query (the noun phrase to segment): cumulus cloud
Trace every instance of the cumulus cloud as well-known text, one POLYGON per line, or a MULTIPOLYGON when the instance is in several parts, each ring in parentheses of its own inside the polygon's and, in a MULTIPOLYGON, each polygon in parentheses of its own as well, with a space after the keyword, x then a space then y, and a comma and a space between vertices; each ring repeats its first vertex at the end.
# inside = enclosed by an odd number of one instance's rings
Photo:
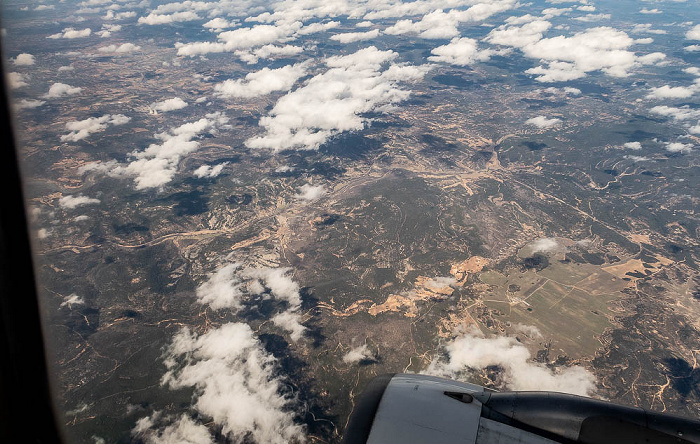
POLYGON ((304 48, 300 46, 288 45, 280 46, 271 44, 269 45, 265 45, 261 47, 249 50, 240 50, 234 51, 234 54, 247 64, 254 64, 258 63, 259 59, 269 59, 279 57, 288 57, 303 53, 304 48))
POLYGON ((628 142, 623 145, 624 148, 635 150, 641 150, 642 148, 642 146, 640 142, 628 142))
POLYGON ((30 66, 35 64, 35 57, 32 55, 28 53, 21 53, 16 57, 12 60, 13 64, 17 66, 30 66))
POLYGON ((67 28, 64 28, 63 31, 49 36, 46 38, 53 39, 69 39, 82 38, 90 36, 92 32, 90 28, 86 28, 81 30, 77 30, 71 27, 67 28))
POLYGON ((130 53, 141 49, 141 47, 132 43, 123 43, 125 44, 117 45, 114 44, 98 48, 98 51, 108 53, 115 53, 119 54, 124 53, 130 53))
POLYGON ((125 124, 129 122, 131 118, 121 114, 110 115, 112 114, 106 114, 100 117, 91 117, 87 119, 79 121, 73 121, 66 123, 66 129, 70 131, 70 133, 60 136, 60 140, 64 142, 76 142, 87 138, 90 134, 104 130, 110 125, 117 126, 125 124))
POLYGON ((119 25, 103 24, 101 30, 96 32, 97 35, 103 38, 106 38, 111 36, 112 32, 116 32, 121 30, 123 26, 119 25))
POLYGON ((472 371, 477 371, 492 366, 497 366, 503 369, 506 388, 512 390, 554 391, 589 396, 596 392, 596 380, 593 374, 584 368, 579 366, 553 370, 542 364, 532 362, 530 353, 526 347, 514 338, 505 336, 487 337, 476 329, 460 334, 445 345, 446 360, 435 358, 425 372, 429 374, 456 378, 472 371))
POLYGON ((427 59, 434 62, 440 62, 452 64, 460 66, 466 66, 478 61, 488 61, 492 55, 496 54, 497 51, 490 49, 479 50, 477 41, 474 39, 463 37, 461 38, 453 38, 449 44, 440 46, 431 51, 432 56, 427 59))
POLYGON ((664 105, 657 106, 653 107, 649 110, 652 114, 662 115, 660 116, 670 117, 677 121, 683 121, 687 120, 700 119, 700 109, 693 109, 688 106, 678 107, 671 107, 664 105))
POLYGON ((49 88, 49 91, 41 97, 46 98, 60 98, 80 93, 83 89, 80 87, 74 87, 67 84, 61 83, 55 83, 49 88))
POLYGON ((28 85, 27 81, 29 77, 25 74, 14 72, 9 72, 6 77, 9 85, 11 89, 17 89, 28 85))
POLYGON ((243 300, 245 294, 242 287, 243 283, 238 274, 241 267, 241 263, 231 263, 220 268, 213 273, 209 275, 208 280, 198 287, 196 291, 196 295, 199 303, 207 305, 216 310, 226 308, 237 310, 241 309, 243 300))
POLYGON ((537 116, 526 120, 525 124, 535 126, 541 129, 545 128, 549 128, 558 124, 561 122, 561 119, 555 118, 548 119, 546 116, 537 116))
POLYGON ((290 338, 294 341, 299 340, 305 331, 299 311, 301 305, 300 286, 289 276, 290 268, 243 268, 241 263, 232 263, 223 266, 208 276, 208 280, 198 287, 196 293, 197 299, 200 304, 207 305, 214 309, 229 309, 235 312, 243 308, 245 302, 250 300, 251 296, 260 296, 265 294, 285 304, 286 308, 280 311, 271 318, 273 324, 290 333, 290 338))
POLYGON ((639 12, 642 14, 660 14, 664 11, 662 11, 656 8, 650 9, 646 8, 642 8, 639 12))
POLYGON ((664 30, 653 29, 651 24, 637 24, 632 28, 631 32, 634 33, 643 33, 660 34, 664 34, 668 33, 664 30))
POLYGON ((698 86, 683 87, 685 86, 672 87, 668 85, 663 85, 665 86, 652 88, 645 98, 650 99, 683 99, 688 98, 694 95, 698 90, 698 86))
POLYGON ((268 94, 277 91, 289 91, 298 79, 306 75, 309 64, 306 62, 296 64, 284 66, 276 69, 264 68, 260 71, 252 72, 246 75, 245 79, 227 80, 214 86, 215 95, 222 98, 250 98, 268 94))
POLYGON ((229 28, 235 26, 235 23, 219 17, 217 17, 207 22, 202 25, 204 27, 218 32, 226 28, 229 28))
POLYGON ((570 36, 558 36, 550 38, 542 38, 551 25, 548 21, 538 20, 519 27, 503 25, 491 31, 485 40, 491 43, 519 48, 526 57, 540 60, 543 64, 525 72, 537 76, 536 80, 544 82, 566 81, 580 78, 593 71, 601 71, 609 76, 620 77, 628 76, 630 70, 641 65, 652 64, 664 59, 665 55, 661 53, 653 53, 641 56, 627 49, 637 43, 624 32, 608 27, 599 27, 588 29, 570 36))
POLYGON ((65 297, 64 298, 63 302, 61 303, 59 307, 62 307, 67 306, 71 309, 73 305, 81 305, 85 304, 85 302, 83 298, 74 293, 70 295, 65 297))
POLYGON ((356 32, 337 34, 330 37, 330 39, 345 44, 353 42, 364 41, 374 39, 379 36, 379 30, 377 29, 364 32, 356 32))
POLYGON ((122 20, 128 18, 132 18, 136 16, 137 15, 135 11, 127 11, 116 13, 112 10, 108 10, 106 14, 102 18, 106 20, 122 20))
POLYGON ((295 32, 299 31, 302 26, 301 22, 293 22, 295 23, 276 25, 257 25, 250 27, 221 32, 217 36, 218 42, 200 42, 184 44, 180 43, 176 44, 177 54, 183 56, 193 56, 211 53, 231 52, 290 40, 295 32))
POLYGON ((685 37, 690 40, 700 40, 700 24, 695 26, 686 32, 685 37))
POLYGON ((183 109, 189 105, 182 99, 178 97, 174 97, 163 101, 155 102, 149 105, 150 110, 156 113, 159 112, 166 112, 183 109))
POLYGON ((198 168, 194 171, 194 175, 199 178, 213 178, 219 176, 228 162, 224 162, 215 166, 207 165, 203 165, 198 168))
MULTIPOLYGON (((161 384, 174 390, 186 388, 195 388, 192 407, 201 414, 212 419, 223 435, 234 442, 283 443, 304 441, 304 428, 295 422, 295 412, 296 402, 279 373, 279 366, 275 358, 265 351, 249 326, 242 323, 228 323, 199 336, 185 327, 175 335, 166 353, 165 364, 168 370, 161 380, 161 384)), ((150 416, 138 422, 133 433, 149 442, 184 442, 206 443, 214 441, 203 425, 195 423, 186 416, 182 416, 174 422, 161 430, 150 416), (165 441, 166 435, 175 441, 165 441)))
POLYGON ((533 254, 539 252, 546 253, 554 251, 559 248, 559 243, 553 238, 543 238, 537 240, 530 244, 531 249, 533 254))
POLYGON ((668 142, 664 145, 666 150, 672 153, 687 153, 693 150, 693 145, 679 142, 668 142))
POLYGON ((147 17, 141 17, 137 20, 139 24, 154 25, 170 24, 171 23, 192 21, 201 19, 196 12, 190 11, 182 11, 169 14, 159 14, 152 11, 147 17))
POLYGON ((266 134, 246 140, 246 145, 251 148, 269 148, 277 151, 285 149, 316 149, 331 137, 343 131, 356 131, 363 128, 366 120, 361 114, 371 111, 390 111, 393 105, 407 99, 411 92, 398 88, 397 82, 420 80, 430 67, 394 64, 383 70, 383 66, 395 59, 399 55, 392 51, 381 51, 372 46, 348 55, 331 57, 325 60, 328 70, 311 78, 300 87, 279 99, 268 116, 262 118, 258 124, 265 129, 266 134))
MULTIPOLYGON (((409 19, 400 20, 390 27, 386 28, 385 33, 391 35, 416 34, 423 38, 430 39, 437 39, 452 38, 459 35, 458 27, 461 23, 482 21, 496 14, 510 9, 514 6, 515 2, 511 1, 497 1, 489 3, 479 3, 465 10, 452 9, 446 12, 442 9, 435 9, 425 15, 419 20, 415 22, 409 19)), ((366 17, 372 18, 370 13, 366 17)))
POLYGON ((170 422, 158 413, 154 415, 140 419, 132 431, 132 435, 143 440, 146 444, 174 444, 178 443, 197 444, 213 444, 213 439, 207 427, 196 422, 188 416, 183 414, 177 420, 170 422))
POLYGON ((354 348, 353 348, 347 353, 342 358, 343 362, 349 364, 353 364, 365 360, 371 360, 375 358, 374 353, 368 348, 367 344, 363 344, 359 346, 354 348))
POLYGON ((625 159, 628 159, 636 163, 636 162, 640 162, 652 160, 650 158, 643 156, 629 155, 624 156, 625 159))
POLYGON ((305 184, 299 188, 299 193, 295 195, 296 198, 301 200, 312 201, 317 199, 326 194, 325 188, 321 185, 314 186, 310 184, 305 184))
POLYGON ((88 205, 95 204, 99 204, 100 200, 96 198, 91 198, 86 196, 80 195, 69 195, 59 198, 58 202, 60 207, 66 209, 74 209, 78 207, 88 205))
POLYGON ((700 51, 700 45, 690 45, 685 47, 684 46, 684 51, 689 52, 696 52, 700 51))
POLYGON ((39 107, 45 104, 47 102, 45 101, 33 99, 22 99, 15 104, 15 107, 19 109, 31 109, 39 107))
POLYGON ((133 151, 130 155, 130 160, 126 165, 113 162, 88 164, 81 168, 81 172, 95 171, 108 174, 115 177, 133 177, 137 189, 159 188, 170 182, 176 174, 178 165, 182 157, 199 149, 200 143, 194 139, 205 133, 214 134, 221 128, 227 128, 228 118, 218 112, 209 114, 194 122, 187 123, 154 136, 162 142, 150 144, 144 151, 133 151))

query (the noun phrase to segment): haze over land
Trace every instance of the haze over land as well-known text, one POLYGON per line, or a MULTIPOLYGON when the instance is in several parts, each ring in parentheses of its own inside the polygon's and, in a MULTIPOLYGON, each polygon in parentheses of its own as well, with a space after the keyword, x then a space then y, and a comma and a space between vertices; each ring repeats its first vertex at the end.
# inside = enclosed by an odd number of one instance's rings
POLYGON ((7 80, 13 94, 51 358, 66 434, 74 442, 339 442, 357 397, 371 377, 387 372, 422 372, 465 380, 498 389, 551 390, 582 394, 684 415, 697 415, 700 399, 697 354, 700 349, 700 288, 697 209, 700 136, 700 6, 697 1, 633 2, 475 0, 433 1, 355 0, 143 2, 96 0, 62 2, 4 3, 7 80))

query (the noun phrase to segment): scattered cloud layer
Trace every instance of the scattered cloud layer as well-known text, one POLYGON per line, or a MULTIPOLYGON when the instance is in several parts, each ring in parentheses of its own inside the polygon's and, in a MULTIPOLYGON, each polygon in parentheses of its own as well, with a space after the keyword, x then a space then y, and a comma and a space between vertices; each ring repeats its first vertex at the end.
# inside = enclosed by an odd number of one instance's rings
POLYGON ((475 329, 460 334, 445 345, 446 359, 435 358, 426 371, 429 374, 456 378, 472 371, 477 371, 496 365, 504 370, 505 388, 512 390, 536 390, 561 392, 587 396, 594 394, 596 390, 596 380, 593 374, 584 368, 577 366, 554 370, 533 361, 527 347, 512 337, 501 336, 487 337, 475 329))
MULTIPOLYGON (((174 390, 194 388, 192 409, 210 419, 220 432, 233 442, 282 443, 305 441, 305 428, 298 424, 296 410, 299 406, 286 384, 276 359, 264 349, 252 329, 245 323, 229 322, 199 335, 184 327, 174 336, 163 358, 168 371, 161 379, 162 385, 174 390)), ((274 324, 289 331, 291 339, 297 341, 303 334, 304 328, 300 323, 301 298, 298 285, 289 275, 290 270, 285 268, 260 268, 244 267, 239 263, 228 263, 218 268, 196 289, 197 302, 215 310, 222 309, 239 310, 255 296, 259 298, 273 298, 287 306, 271 319, 274 324)), ((186 415, 173 418, 156 412, 139 420, 132 431, 133 435, 150 443, 213 443, 213 437, 206 426, 186 415)))
POLYGON ((220 112, 208 114, 195 122, 186 123, 154 136, 161 142, 152 144, 142 151, 132 151, 128 164, 121 164, 114 161, 103 163, 89 163, 80 169, 84 173, 91 171, 105 173, 115 177, 133 177, 137 189, 160 188, 173 180, 182 157, 195 151, 200 147, 200 142, 195 139, 204 134, 215 134, 219 129, 228 128, 228 118, 220 112))
POLYGON ((588 29, 570 36, 543 37, 545 32, 551 27, 551 23, 544 20, 536 20, 520 26, 503 25, 491 31, 485 40, 491 43, 519 48, 526 57, 539 60, 542 64, 525 72, 534 75, 536 80, 543 82, 559 82, 572 80, 584 77, 589 72, 599 71, 614 77, 626 77, 632 69, 639 66, 656 63, 664 59, 665 55, 657 52, 640 56, 628 49, 638 43, 622 31, 609 27, 597 27, 588 29))
MULTIPOLYGON (((175 335, 166 353, 165 363, 168 370, 162 379, 162 384, 174 390, 192 387, 195 391, 192 407, 198 412, 210 418, 221 429, 221 433, 234 442, 283 443, 304 441, 304 428, 295 422, 295 401, 279 373, 279 367, 275 358, 265 351, 249 326, 242 323, 228 323, 199 336, 185 327, 175 335)), ((150 442, 194 442, 201 443, 214 441, 206 427, 182 415, 163 429, 156 428, 159 422, 151 416, 141 419, 132 433, 150 442)))

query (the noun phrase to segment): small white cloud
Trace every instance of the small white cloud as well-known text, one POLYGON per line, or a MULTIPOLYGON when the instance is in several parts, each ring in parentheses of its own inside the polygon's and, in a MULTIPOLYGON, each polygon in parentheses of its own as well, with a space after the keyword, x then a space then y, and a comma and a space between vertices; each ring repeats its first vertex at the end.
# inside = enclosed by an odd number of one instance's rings
POLYGON ((101 30, 96 32, 98 36, 103 38, 107 38, 111 36, 112 32, 116 32, 121 30, 123 26, 119 25, 103 24, 101 30))
POLYGON ((377 38, 379 35, 379 30, 377 29, 364 32, 357 32, 338 34, 331 36, 331 40, 337 41, 344 44, 361 41, 371 40, 377 38))
POLYGON ((60 98, 80 93, 83 89, 80 87, 74 87, 67 84, 61 83, 55 83, 49 88, 49 91, 41 97, 46 98, 60 98))
POLYGON ((231 80, 227 80, 214 86, 215 95, 222 98, 249 98, 261 96, 277 91, 286 91, 292 88, 296 81, 305 75, 309 64, 305 62, 292 65, 288 65, 275 69, 264 68, 260 71, 252 72, 246 75, 245 79, 231 80))
POLYGON ((525 123, 529 125, 535 126, 540 129, 553 127, 561 122, 561 119, 555 118, 548 119, 547 117, 543 116, 539 116, 528 119, 525 123))
POLYGON ((469 65, 477 61, 488 61, 492 55, 496 54, 497 51, 489 49, 483 50, 479 50, 477 41, 470 38, 462 37, 462 38, 453 38, 449 44, 440 46, 431 51, 432 56, 427 59, 434 62, 441 62, 448 63, 460 66, 464 66, 469 65))
POLYGON ((696 52, 700 51, 700 45, 690 45, 684 47, 684 51, 689 52, 696 52))
POLYGON ((667 142, 665 148, 668 151, 672 153, 687 153, 693 150, 693 144, 687 144, 679 142, 667 142))
POLYGON ((202 26, 211 30, 219 32, 221 30, 235 26, 235 23, 219 17, 217 17, 203 24, 202 26))
POLYGON ((117 126, 125 124, 129 122, 131 118, 121 114, 110 115, 109 113, 100 117, 91 117, 87 119, 79 121, 73 121, 66 123, 66 129, 70 131, 70 133, 60 136, 60 140, 64 142, 76 142, 87 138, 90 134, 104 130, 110 125, 117 126))
POLYGON ((39 5, 33 9, 35 10, 33 11, 38 11, 51 10, 55 9, 55 5, 39 5))
POLYGON ((553 238, 543 238, 537 240, 530 244, 530 247, 533 254, 538 252, 547 253, 552 252, 556 250, 560 247, 559 243, 553 238))
POLYGON ((58 72, 70 72, 75 70, 74 66, 70 65, 65 65, 67 66, 62 66, 58 68, 58 72))
POLYGON ((685 37, 690 40, 700 40, 700 24, 695 26, 686 32, 685 37))
POLYGON ((32 55, 28 53, 20 53, 16 58, 12 59, 14 65, 19 66, 30 66, 35 64, 35 57, 32 55))
POLYGON ((123 43, 125 44, 117 45, 114 44, 98 48, 98 51, 106 53, 115 53, 120 54, 129 53, 140 50, 141 47, 132 43, 123 43))
POLYGON ((72 305, 81 305, 85 304, 85 302, 83 298, 74 293, 68 296, 64 297, 64 299, 62 303, 61 303, 59 307, 69 306, 67 307, 72 309, 72 305))
POLYGON ((437 376, 447 376, 456 378, 472 371, 479 371, 491 366, 498 366, 504 370, 505 388, 513 390, 538 391, 554 391, 589 396, 596 392, 596 380, 594 375, 583 367, 577 366, 554 370, 536 362, 532 362, 530 353, 526 347, 514 338, 505 336, 485 337, 477 328, 467 332, 458 334, 456 338, 446 344, 444 348, 447 354, 446 361, 435 358, 425 372, 437 376))
POLYGON ((199 178, 213 178, 219 176, 228 162, 224 162, 214 166, 207 165, 203 165, 198 168, 194 171, 194 175, 199 178))
POLYGON ((80 171, 84 173, 92 171, 109 175, 115 177, 133 177, 136 185, 136 189, 160 188, 171 181, 174 177, 182 157, 197 150, 201 143, 194 139, 205 133, 214 134, 221 128, 227 128, 228 118, 220 112, 208 114, 197 121, 187 123, 154 136, 162 142, 152 144, 142 151, 133 151, 127 164, 120 164, 115 161, 100 163, 91 163, 81 167, 80 171))
POLYGON ((698 88, 694 86, 688 87, 680 86, 676 87, 672 87, 668 85, 663 85, 665 86, 652 88, 652 89, 646 97, 648 99, 681 99, 688 98, 694 95, 698 90, 698 88))
POLYGON ((347 353, 342 358, 343 362, 349 364, 353 364, 359 362, 363 360, 370 360, 375 358, 374 353, 368 348, 367 344, 363 344, 359 346, 354 348, 353 348, 347 353))
POLYGON ((39 107, 45 104, 47 102, 45 101, 33 99, 23 99, 21 100, 15 104, 15 107, 19 109, 31 109, 39 107))
POLYGON ((182 98, 176 97, 153 103, 148 107, 156 113, 159 112, 166 112, 183 109, 189 105, 182 98))
POLYGON ((636 162, 640 162, 652 160, 650 158, 643 156, 629 155, 624 156, 625 159, 628 159, 636 163, 636 162))
MULTIPOLYGON (((285 385, 275 358, 264 349, 249 326, 242 323, 228 323, 200 335, 192 333, 185 327, 173 339, 165 360, 168 371, 161 380, 163 385, 174 390, 194 387, 193 408, 216 424, 223 435, 235 443, 244 439, 258 443, 273 443, 304 442, 304 427, 295 423, 296 401, 285 385)), ((150 419, 138 424, 134 433, 150 442, 182 442, 183 435, 187 434, 187 442, 206 443, 206 430, 203 425, 191 423, 175 426, 185 430, 177 433, 172 428, 170 433, 176 441, 163 441, 166 430, 153 430, 156 421, 150 419), (191 436, 196 437, 196 441, 191 441, 191 436)), ((181 416, 176 424, 183 422, 181 416)))
POLYGON ((95 198, 91 198, 86 196, 80 195, 68 195, 60 198, 58 202, 60 206, 65 209, 74 209, 80 206, 95 204, 99 204, 100 200, 95 198))
POLYGON ((200 19, 196 12, 190 11, 185 11, 175 12, 171 14, 159 14, 152 11, 147 17, 141 17, 137 20, 139 24, 153 25, 157 25, 191 21, 200 19))
POLYGON ((642 146, 640 142, 628 142, 623 145, 624 147, 625 148, 635 150, 641 150, 642 148, 642 146))
POLYGON ((310 184, 305 184, 299 188, 299 193, 295 195, 296 198, 301 200, 312 201, 317 199, 326 194, 325 188, 321 185, 314 186, 310 184))
POLYGON ((27 79, 28 81, 28 76, 25 74, 14 72, 8 72, 7 75, 7 80, 9 85, 11 89, 17 89, 23 87, 28 86, 27 79))
POLYGON ((76 222, 79 222, 86 221, 90 219, 90 217, 86 215, 80 215, 72 219, 76 222))
POLYGON ((642 8, 639 12, 642 14, 660 14, 664 11, 662 11, 656 8, 650 9, 646 8, 642 8))
POLYGON ((71 27, 69 28, 65 28, 62 32, 48 36, 47 38, 52 39, 67 39, 84 38, 90 36, 92 32, 90 28, 86 28, 81 30, 77 30, 71 27))

